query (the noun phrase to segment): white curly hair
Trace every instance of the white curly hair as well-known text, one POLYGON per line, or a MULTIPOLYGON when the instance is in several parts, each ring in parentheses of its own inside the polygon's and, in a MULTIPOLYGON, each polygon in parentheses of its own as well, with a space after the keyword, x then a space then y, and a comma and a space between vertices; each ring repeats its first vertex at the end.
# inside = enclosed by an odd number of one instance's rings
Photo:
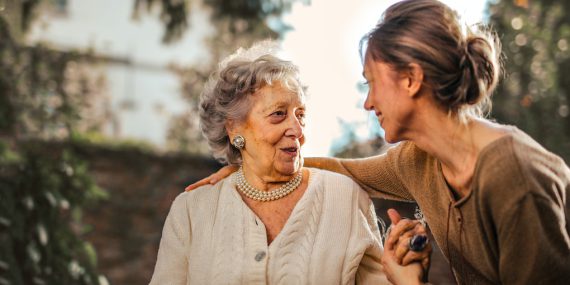
POLYGON ((202 133, 207 140, 213 155, 220 162, 226 164, 241 164, 242 160, 240 151, 231 145, 226 128, 226 122, 230 119, 242 123, 246 118, 252 107, 251 95, 264 86, 278 82, 288 89, 304 97, 306 88, 300 81, 298 67, 291 62, 281 59, 282 52, 277 43, 273 41, 267 40, 255 44, 247 49, 240 48, 234 53, 221 61, 217 70, 210 77, 200 97, 199 109, 200 125, 202 133))

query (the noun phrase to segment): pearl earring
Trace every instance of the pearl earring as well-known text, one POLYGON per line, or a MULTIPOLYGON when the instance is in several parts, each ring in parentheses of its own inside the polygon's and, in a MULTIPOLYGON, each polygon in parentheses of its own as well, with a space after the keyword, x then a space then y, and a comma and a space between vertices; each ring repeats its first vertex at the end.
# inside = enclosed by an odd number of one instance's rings
POLYGON ((239 150, 243 149, 245 146, 245 138, 239 134, 232 139, 232 145, 239 150))

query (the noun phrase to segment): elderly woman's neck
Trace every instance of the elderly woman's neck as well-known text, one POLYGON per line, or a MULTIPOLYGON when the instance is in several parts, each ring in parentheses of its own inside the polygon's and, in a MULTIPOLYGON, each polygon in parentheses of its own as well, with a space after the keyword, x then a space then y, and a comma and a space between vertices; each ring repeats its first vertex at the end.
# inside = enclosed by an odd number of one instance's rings
POLYGON ((293 179, 298 172, 302 170, 299 167, 298 171, 291 174, 287 174, 281 173, 274 169, 270 170, 262 169, 250 166, 245 163, 242 166, 244 175, 248 183, 252 186, 259 190, 264 191, 270 191, 281 186, 286 183, 293 179))

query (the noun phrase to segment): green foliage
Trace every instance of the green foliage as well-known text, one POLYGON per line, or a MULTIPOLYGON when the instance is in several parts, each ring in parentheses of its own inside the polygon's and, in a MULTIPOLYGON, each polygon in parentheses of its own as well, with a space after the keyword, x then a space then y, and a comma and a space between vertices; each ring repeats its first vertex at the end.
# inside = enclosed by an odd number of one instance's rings
MULTIPOLYGON (((290 9, 293 3, 300 0, 206 0, 202 2, 212 11, 212 21, 218 26, 222 23, 236 23, 231 25, 224 25, 228 28, 227 32, 234 34, 239 34, 243 35, 259 33, 261 29, 265 34, 273 32, 273 36, 287 29, 280 19, 281 14, 290 9), (272 28, 268 28, 267 21, 270 17, 275 23, 272 28)), ((180 39, 189 26, 188 21, 188 15, 193 4, 191 0, 181 0, 177 1, 163 0, 135 0, 134 14, 134 18, 140 17, 140 13, 145 10, 150 11, 155 7, 160 7, 160 17, 165 26, 165 33, 163 37, 163 42, 170 43, 180 39)), ((310 0, 301 0, 305 3, 310 3, 310 0)))
POLYGON ((86 76, 79 71, 77 65, 91 61, 90 55, 73 52, 60 52, 41 45, 30 47, 20 45, 11 35, 8 24, 3 17, 0 17, 0 70, 0 89, 3 93, 0 100, 0 133, 24 137, 65 138, 77 127, 82 118, 81 114, 96 96, 97 92, 86 76))
POLYGON ((87 147, 96 145, 103 147, 107 149, 116 150, 136 150, 143 153, 152 153, 156 152, 156 147, 147 141, 143 141, 134 139, 113 139, 103 135, 99 132, 73 132, 70 137, 70 142, 77 146, 87 146, 87 147))
MULTIPOLYGON (((73 148, 59 151, 36 148, 26 142, 30 139, 66 139, 76 127, 81 118, 80 114, 91 94, 79 78, 80 84, 71 85, 69 78, 70 67, 89 58, 76 52, 58 52, 43 46, 29 47, 23 46, 11 36, 10 25, 19 25, 7 21, 4 15, 0 16, 0 149, 0 284, 100 284, 100 278, 96 272, 96 256, 92 247, 80 239, 86 228, 81 222, 81 207, 105 197, 105 193, 95 185, 87 171, 87 164, 77 157, 73 148)), ((22 19, 29 19, 33 13, 32 9, 39 1, 22 1, 22 19)))
POLYGON ((161 8, 160 18, 165 26, 165 32, 163 38, 163 42, 170 43, 180 38, 188 28, 188 23, 187 14, 189 11, 189 3, 185 0, 175 1, 161 0, 159 4, 157 0, 135 0, 135 6, 133 15, 135 19, 140 17, 140 12, 145 8, 149 11, 158 4, 161 8))
POLYGON ((23 31, 24 30, 25 31, 29 29, 30 25, 31 22, 34 17, 36 7, 40 4, 41 0, 30 0, 26 1, 22 1, 21 3, 22 7, 22 19, 20 24, 23 31))
POLYGON ((79 238, 87 231, 80 218, 81 207, 106 197, 105 193, 95 185, 88 173, 86 163, 77 157, 74 151, 70 149, 59 151, 47 152, 41 148, 35 148, 33 144, 21 147, 17 154, 10 151, 3 141, 0 146, 0 226, 2 230, 0 236, 0 270, 4 279, 15 285, 22 284, 100 284, 99 277, 96 273, 96 259, 94 251, 91 246, 79 238))
POLYGON ((570 70, 570 1, 528 1, 528 8, 518 6, 512 0, 503 0, 489 5, 490 23, 497 31, 503 45, 506 76, 493 97, 494 109, 492 114, 498 121, 516 125, 536 139, 548 149, 562 156, 570 164, 570 81, 565 77, 570 70))

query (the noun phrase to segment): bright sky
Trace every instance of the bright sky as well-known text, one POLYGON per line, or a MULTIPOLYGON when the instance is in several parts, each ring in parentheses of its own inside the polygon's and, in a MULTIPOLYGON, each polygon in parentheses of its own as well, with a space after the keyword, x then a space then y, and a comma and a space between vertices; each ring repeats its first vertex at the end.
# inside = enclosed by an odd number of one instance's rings
MULTIPOLYGON (((365 0, 313 0, 310 6, 295 4, 292 11, 285 19, 295 30, 286 34, 283 44, 284 49, 295 63, 300 66, 302 77, 309 88, 309 93, 306 135, 307 139, 303 150, 304 156, 320 156, 329 155, 333 142, 341 142, 343 133, 339 121, 350 122, 359 138, 364 139, 370 136, 372 130, 379 122, 362 108, 365 94, 359 93, 356 87, 358 83, 363 81, 361 74, 362 70, 358 49, 359 39, 374 26, 385 9, 397 1, 365 0)), ((485 0, 457 1, 442 1, 458 11, 468 23, 481 22, 485 5, 485 0)))
MULTIPOLYGON (((360 38, 374 26, 384 10, 395 1, 381 0, 311 0, 310 7, 297 2, 284 20, 295 29, 284 36, 283 49, 300 68, 305 82, 309 87, 307 138, 303 151, 305 156, 329 156, 332 144, 342 142, 343 132, 340 122, 349 123, 359 138, 367 138, 378 122, 361 108, 365 95, 357 91, 356 85, 362 81, 358 46, 360 38)), ((206 15, 198 8, 191 15, 191 28, 178 43, 166 46, 160 43, 164 28, 157 15, 141 17, 140 21, 131 21, 133 1, 95 0, 68 0, 68 14, 64 17, 42 17, 29 34, 29 42, 46 41, 62 48, 91 48, 99 53, 129 58, 136 62, 159 66, 174 62, 185 64, 199 64, 209 57, 203 43, 204 37, 213 32, 206 15)), ((110 71, 108 75, 112 92, 113 106, 118 106, 124 98, 138 101, 138 109, 120 113, 121 135, 144 139, 159 145, 163 144, 169 115, 182 112, 184 103, 177 94, 178 84, 173 76, 137 70, 130 73, 110 71)), ((460 12, 469 23, 479 22, 483 15, 485 0, 456 1, 444 0, 444 2, 460 12)))

